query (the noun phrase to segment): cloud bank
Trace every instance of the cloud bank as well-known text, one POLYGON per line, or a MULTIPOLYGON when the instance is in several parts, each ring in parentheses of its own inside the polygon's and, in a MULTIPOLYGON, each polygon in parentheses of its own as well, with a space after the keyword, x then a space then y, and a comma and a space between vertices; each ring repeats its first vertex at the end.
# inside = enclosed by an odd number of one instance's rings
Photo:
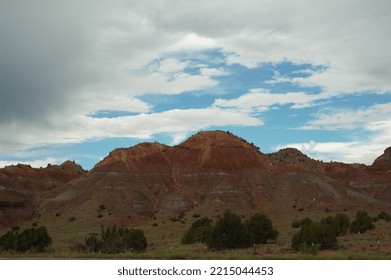
MULTIPOLYGON (((10 153, 46 144, 79 143, 89 139, 108 137, 130 137, 147 139, 158 133, 172 133, 174 143, 189 131, 217 126, 261 126, 265 124, 261 114, 274 106, 289 105, 289 109, 298 110, 316 106, 337 98, 350 97, 365 93, 388 96, 391 92, 391 52, 391 2, 386 0, 372 1, 312 1, 308 0, 290 1, 179 1, 91 1, 72 1, 55 2, 46 0, 24 1, 2 1, 0 9, 0 94, 0 150, 10 153), (235 97, 216 97, 202 108, 189 105, 185 108, 161 109, 143 99, 143 95, 182 96, 200 91, 207 95, 220 86, 223 78, 231 76, 230 67, 237 65, 251 69, 267 64, 276 65, 284 62, 309 65, 312 70, 295 76, 274 75, 265 85, 287 84, 309 89, 318 88, 320 93, 288 89, 276 92, 268 88, 255 88, 241 92, 235 97), (101 111, 123 111, 130 115, 114 118, 94 118, 101 111), (206 60, 204 54, 211 51, 219 53, 220 62, 206 60), (202 65, 196 62, 204 57, 202 65)), ((347 130, 359 127, 372 134, 368 143, 374 143, 373 151, 378 152, 382 143, 390 140, 389 102, 382 104, 374 104, 358 109, 318 111, 299 129, 309 130, 347 130)), ((330 144, 330 152, 357 154, 357 150, 341 150, 330 144)))

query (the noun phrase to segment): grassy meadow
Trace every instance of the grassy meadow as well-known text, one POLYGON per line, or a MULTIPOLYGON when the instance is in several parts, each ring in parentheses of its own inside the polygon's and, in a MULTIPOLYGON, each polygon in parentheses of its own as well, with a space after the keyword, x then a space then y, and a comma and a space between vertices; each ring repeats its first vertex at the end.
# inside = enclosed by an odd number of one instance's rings
MULTIPOLYGON (((152 218, 146 218, 133 227, 143 230, 149 244, 147 250, 142 253, 127 253, 115 254, 93 253, 82 253, 73 251, 69 248, 78 243, 82 243, 90 233, 100 233, 100 223, 107 222, 110 217, 106 216, 93 220, 64 217, 43 216, 38 219, 20 224, 21 228, 31 227, 33 222, 46 226, 53 241, 46 253, 28 253, 0 252, 0 258, 5 259, 391 259, 391 223, 384 220, 375 221, 375 229, 363 233, 354 234, 350 233, 338 237, 338 248, 331 250, 320 250, 314 255, 310 252, 295 252, 291 250, 291 237, 300 229, 292 228, 292 221, 308 217, 316 221, 343 211, 312 211, 315 209, 300 211, 294 208, 286 207, 285 209, 267 208, 262 211, 271 218, 274 226, 280 233, 276 241, 246 249, 216 251, 210 250, 200 243, 188 245, 181 244, 181 238, 183 234, 197 218, 211 212, 206 209, 198 209, 188 212, 184 216, 170 213, 161 213, 152 218)), ((352 209, 345 212, 352 222, 357 209, 352 209)), ((243 219, 249 217, 255 211, 239 213, 243 219)), ((374 218, 380 211, 374 210, 367 212, 374 218)), ((214 212, 214 216, 209 215, 212 219, 216 219, 220 213, 214 212)), ((8 229, 1 229, 0 234, 4 234, 8 229)))

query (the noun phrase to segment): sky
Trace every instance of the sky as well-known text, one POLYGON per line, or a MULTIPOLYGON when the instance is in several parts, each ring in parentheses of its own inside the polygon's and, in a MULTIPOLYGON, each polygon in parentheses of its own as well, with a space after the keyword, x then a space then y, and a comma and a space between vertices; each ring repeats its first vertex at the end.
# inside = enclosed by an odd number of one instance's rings
POLYGON ((325 1, 303 0, 288 1, 272 0, 127 1, 79 0, 56 1, 46 0, 0 0, 0 167, 20 163, 45 167, 48 163, 60 164, 66 160, 74 160, 89 170, 113 149, 132 146, 145 141, 155 141, 174 146, 200 130, 227 130, 259 146, 262 152, 271 153, 285 147, 295 147, 314 159, 371 164, 391 143, 391 0, 329 0, 325 1))

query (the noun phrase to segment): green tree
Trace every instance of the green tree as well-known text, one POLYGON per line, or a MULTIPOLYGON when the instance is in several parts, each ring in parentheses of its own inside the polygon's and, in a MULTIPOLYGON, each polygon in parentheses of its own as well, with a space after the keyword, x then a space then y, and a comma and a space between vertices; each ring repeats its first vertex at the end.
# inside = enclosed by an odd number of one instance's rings
POLYGON ((182 244, 192 244, 197 242, 206 243, 207 243, 210 238, 213 229, 212 222, 209 218, 205 217, 203 217, 193 222, 189 229, 185 232, 182 238, 182 244))
POLYGON ((17 250, 17 246, 19 231, 19 227, 17 228, 15 227, 8 231, 3 235, 0 238, 0 249, 8 251, 15 251, 17 250))
POLYGON ((350 225, 350 220, 346 214, 342 213, 339 213, 335 215, 334 219, 336 227, 336 232, 337 236, 343 235, 347 233, 349 229, 350 225))
POLYGON ((253 244, 253 239, 251 234, 247 228, 243 224, 240 217, 230 211, 226 211, 223 215, 223 217, 218 220, 212 231, 211 236, 208 242, 209 247, 219 250, 228 249, 242 248, 251 247, 253 244))
POLYGON ((266 244, 268 240, 272 239, 276 239, 278 235, 278 231, 273 228, 272 222, 270 218, 263 214, 254 214, 254 215, 249 218, 251 219, 246 220, 244 224, 245 226, 249 231, 252 235, 253 241, 257 244, 266 244))
POLYGON ((386 221, 390 221, 391 219, 391 215, 388 213, 384 211, 381 211, 377 216, 378 219, 382 219, 386 221))
POLYGON ((313 222, 309 219, 304 223, 303 223, 300 229, 300 231, 293 235, 291 245, 292 249, 297 250, 295 251, 305 250, 308 248, 313 246, 313 244, 320 244, 320 228, 319 224, 313 222))
POLYGON ((337 246, 337 237, 335 224, 326 224, 328 223, 322 224, 322 222, 319 226, 319 232, 318 241, 320 245, 320 248, 323 249, 333 248, 337 246))
POLYGON ((314 222, 310 218, 303 219, 300 231, 295 234, 292 238, 291 245, 292 249, 299 251, 307 251, 311 248, 318 247, 318 245, 321 249, 332 248, 337 247, 337 228, 336 223, 334 218, 330 216, 329 218, 322 219, 320 223, 314 222))
POLYGON ((126 229, 125 232, 124 239, 128 251, 138 252, 142 252, 146 250, 148 243, 146 238, 142 230, 138 229, 126 229))
POLYGON ((100 252, 112 254, 120 253, 128 251, 137 252, 142 252, 146 250, 148 243, 143 231, 138 229, 129 229, 122 226, 118 227, 116 225, 112 226, 109 226, 105 229, 102 225, 100 236, 96 233, 92 233, 84 240, 84 244, 79 244, 71 248, 78 251, 95 252, 100 252))
POLYGON ((375 227, 374 223, 373 225, 373 220, 367 213, 367 212, 361 210, 356 212, 356 216, 355 220, 352 221, 350 228, 350 232, 355 233, 363 233, 368 230, 374 229, 375 227))
POLYGON ((42 252, 51 244, 52 240, 47 231, 46 227, 42 226, 38 228, 32 228, 26 229, 19 233, 19 229, 12 229, 2 236, 0 238, 0 248, 4 250, 9 250, 21 252, 32 251, 38 252, 42 252))
POLYGON ((42 226, 38 228, 32 228, 24 230, 23 232, 18 235, 17 247, 17 251, 24 252, 29 250, 33 251, 42 252, 52 243, 52 240, 47 231, 46 227, 42 226))
POLYGON ((80 247, 83 248, 85 248, 86 251, 90 253, 93 252, 97 252, 101 251, 102 247, 102 243, 100 239, 99 241, 98 234, 96 233, 92 233, 88 236, 90 237, 85 238, 84 246, 80 247))

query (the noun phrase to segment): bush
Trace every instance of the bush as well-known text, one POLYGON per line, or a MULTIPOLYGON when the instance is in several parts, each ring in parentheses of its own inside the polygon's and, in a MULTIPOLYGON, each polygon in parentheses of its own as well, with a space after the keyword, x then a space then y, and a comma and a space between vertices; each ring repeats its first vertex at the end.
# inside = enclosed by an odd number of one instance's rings
POLYGON ((350 225, 350 220, 347 215, 342 213, 338 213, 334 218, 335 228, 336 226, 336 232, 337 236, 343 235, 347 233, 349 229, 350 225))
POLYGON ((145 251, 148 245, 147 241, 142 230, 125 228, 125 227, 110 226, 106 228, 102 227, 101 232, 99 237, 97 233, 93 233, 89 235, 89 237, 85 238, 84 244, 80 244, 72 248, 78 251, 112 253, 110 254, 121 253, 127 251, 137 252, 141 252, 145 251))
POLYGON ((320 242, 320 229, 319 224, 310 222, 312 223, 308 223, 302 224, 302 225, 299 232, 293 235, 292 239, 291 244, 292 249, 297 251, 304 250, 305 250, 313 246, 313 244, 319 244, 320 242))
POLYGON ((18 229, 11 229, 11 230, 7 232, 3 235, 0 238, 0 249, 8 251, 17 251, 18 236, 19 234, 18 229))
POLYGON ((197 220, 196 220, 184 234, 182 238, 182 244, 193 244, 197 242, 206 243, 207 243, 211 235, 213 229, 211 220, 205 217, 202 218, 197 220))
POLYGON ((226 211, 223 215, 223 217, 219 217, 215 225, 213 227, 212 222, 209 218, 205 217, 196 220, 184 234, 182 238, 182 244, 192 244, 197 242, 206 243, 211 248, 219 250, 252 247, 254 243, 260 244, 264 244, 271 239, 275 239, 278 235, 278 231, 273 228, 271 219, 263 214, 255 214, 243 223, 240 217, 236 214, 230 211, 226 211))
POLYGON ((250 219, 245 221, 244 225, 247 230, 251 233, 254 243, 259 244, 266 244, 268 240, 275 240, 279 234, 278 231, 273 228, 271 219, 270 218, 263 214, 254 214, 254 215, 250 217, 250 219))
POLYGON ((212 231, 210 238, 208 242, 209 247, 219 250, 241 248, 245 248, 253 246, 253 238, 251 233, 243 224, 239 216, 229 211, 225 211, 224 216, 217 221, 215 226, 212 231))
POLYGON ((352 221, 350 228, 350 232, 353 233, 363 233, 368 230, 374 229, 375 227, 375 225, 373 223, 373 219, 364 211, 357 211, 355 220, 352 221))
POLYGON ((377 217, 379 220, 382 219, 386 221, 390 221, 391 220, 391 216, 390 214, 383 211, 381 211, 377 216, 377 217))
POLYGON ((85 248, 86 251, 90 253, 93 252, 97 252, 101 251, 102 247, 102 242, 103 241, 99 240, 98 235, 97 233, 92 233, 88 236, 90 237, 85 238, 85 242, 84 246, 79 247, 81 248, 85 248))
POLYGON ((292 228, 300 228, 301 226, 301 221, 295 220, 292 222, 292 228))
POLYGON ((20 233, 18 228, 17 230, 12 229, 2 236, 0 238, 0 248, 4 250, 16 251, 21 252, 31 251, 36 252, 42 252, 53 242, 47 231, 46 227, 42 226, 38 228, 34 228, 26 229, 20 233))
MULTIPOLYGON (((320 249, 335 248, 337 245, 337 236, 344 234, 347 232, 350 223, 348 217, 344 214, 338 214, 332 218, 332 216, 322 219, 320 223, 315 223, 310 218, 306 218, 301 221, 301 227, 299 232, 295 234, 292 238, 291 245, 292 249, 299 251, 299 250, 304 251, 314 250, 315 247, 320 249)), ((295 224, 297 227, 297 220, 295 224)))

